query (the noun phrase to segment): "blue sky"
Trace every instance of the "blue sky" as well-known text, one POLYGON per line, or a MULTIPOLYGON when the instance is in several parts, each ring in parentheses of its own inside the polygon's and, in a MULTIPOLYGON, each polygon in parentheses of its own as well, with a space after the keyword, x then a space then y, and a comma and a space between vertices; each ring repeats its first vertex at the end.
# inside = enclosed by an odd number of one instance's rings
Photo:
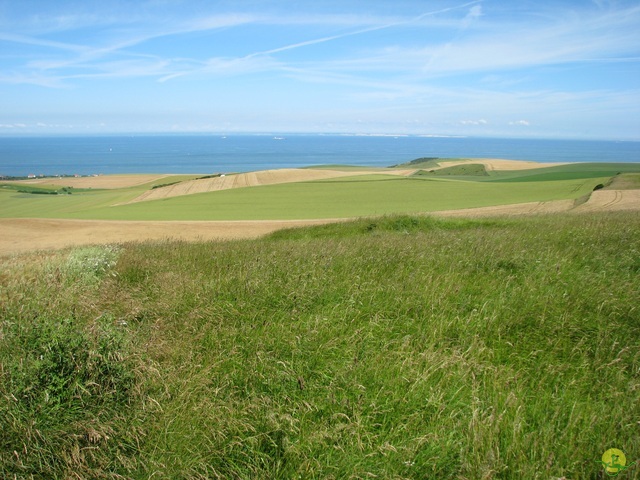
POLYGON ((195 0, 0 0, 0 135, 154 132, 311 132, 615 139, 640 139, 640 3, 636 0, 487 0, 465 1, 433 0, 296 0, 213 1, 195 0))

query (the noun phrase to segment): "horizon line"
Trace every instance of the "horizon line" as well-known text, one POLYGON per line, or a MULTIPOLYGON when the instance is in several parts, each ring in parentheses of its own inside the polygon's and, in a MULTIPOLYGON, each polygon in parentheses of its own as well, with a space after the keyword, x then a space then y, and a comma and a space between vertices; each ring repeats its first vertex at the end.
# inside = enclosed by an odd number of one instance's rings
POLYGON ((288 131, 204 131, 200 130, 186 131, 161 130, 153 131, 135 131, 122 131, 100 132, 96 131, 74 132, 22 132, 10 131, 0 132, 0 138, 51 137, 95 137, 172 136, 210 136, 219 137, 242 136, 269 136, 273 135, 306 136, 360 137, 397 138, 434 138, 457 139, 492 139, 558 141, 600 141, 623 142, 640 142, 640 138, 590 137, 558 137, 536 136, 498 135, 487 134, 469 135, 431 133, 420 133, 394 132, 390 133, 378 132, 337 132, 315 131, 298 132, 288 131))

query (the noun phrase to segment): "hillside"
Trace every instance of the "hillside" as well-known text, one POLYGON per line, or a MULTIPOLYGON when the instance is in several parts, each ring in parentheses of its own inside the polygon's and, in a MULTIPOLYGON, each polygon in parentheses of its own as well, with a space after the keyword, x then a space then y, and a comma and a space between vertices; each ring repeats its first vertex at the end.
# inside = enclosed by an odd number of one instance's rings
MULTIPOLYGON (((282 231, 260 240, 189 243, 168 241, 86 248, 21 256, 6 260, 0 282, 2 313, 0 321, 0 476, 4 478, 446 478, 601 478, 600 456, 611 446, 622 449, 633 462, 640 448, 636 422, 640 414, 640 327, 636 301, 640 296, 640 217, 632 212, 475 220, 396 216, 282 231)), ((631 469, 624 478, 638 478, 638 471, 631 469)))
POLYGON ((464 160, 442 159, 419 159, 407 165, 383 169, 334 165, 222 175, 129 175, 73 178, 47 178, 23 181, 0 182, 0 256, 38 249, 63 248, 67 246, 170 238, 184 240, 254 238, 287 226, 316 224, 361 217, 400 214, 477 217, 591 211, 640 211, 640 163, 553 164, 483 159, 464 160))

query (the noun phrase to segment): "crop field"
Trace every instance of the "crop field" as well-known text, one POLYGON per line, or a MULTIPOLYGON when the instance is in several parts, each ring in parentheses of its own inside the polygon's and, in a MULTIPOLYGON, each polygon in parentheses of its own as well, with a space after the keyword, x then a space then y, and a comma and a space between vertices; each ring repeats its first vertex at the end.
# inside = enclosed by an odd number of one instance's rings
POLYGON ((262 239, 218 242, 161 241, 77 248, 21 255, 4 260, 0 287, 0 477, 64 479, 239 478, 546 479, 606 478, 600 459, 605 449, 620 448, 635 465, 618 477, 639 479, 640 439, 638 421, 640 417, 640 218, 635 211, 490 219, 438 219, 425 216, 392 216, 280 231, 262 239))
POLYGON ((161 201, 120 206, 116 209, 95 211, 102 218, 124 218, 142 220, 164 219, 173 220, 184 218, 195 220, 227 220, 236 219, 247 220, 319 218, 335 218, 402 213, 429 212, 433 211, 535 201, 546 201, 580 197, 593 189, 593 183, 580 180, 519 185, 499 185, 404 178, 381 175, 368 175, 334 180, 258 187, 172 198, 161 201))
POLYGON ((369 173, 365 170, 336 169, 260 172, 209 179, 172 182, 166 178, 167 186, 162 186, 162 180, 116 189, 81 190, 68 195, 37 195, 16 192, 15 185, 0 187, 0 218, 56 218, 149 221, 174 220, 271 220, 325 218, 343 218, 384 214, 428 212, 500 205, 573 199, 586 195, 598 185, 610 181, 617 173, 639 171, 639 164, 581 164, 530 169, 498 171, 494 169, 483 175, 471 176, 441 175, 437 176, 419 175, 422 171, 402 169, 390 169, 388 175, 383 172, 369 173))
MULTIPOLYGON (((372 169, 352 170, 346 168, 341 170, 325 169, 279 169, 220 176, 213 178, 199 179, 177 183, 168 187, 149 190, 131 201, 134 202, 156 200, 186 195, 232 189, 279 184, 305 182, 317 180, 347 177, 360 174, 365 175, 372 172, 372 169)), ((402 176, 412 174, 413 170, 388 169, 380 171, 402 176)))
POLYGON ((528 215, 559 212, 640 211, 640 164, 573 164, 557 165, 490 159, 460 160, 419 159, 388 169, 331 165, 300 169, 288 169, 225 175, 123 175, 0 182, 0 255, 38 249, 60 248, 73 245, 171 238, 183 240, 253 238, 288 224, 304 225, 320 221, 403 213, 460 216, 528 215))
POLYGON ((0 192, 2 202, 1 217, 97 219, 110 220, 250 220, 354 217, 379 214, 424 212, 536 201, 547 201, 579 197, 591 191, 596 184, 608 180, 604 178, 571 180, 559 182, 530 182, 522 184, 496 184, 417 178, 402 178, 384 175, 365 175, 326 181, 302 182, 226 190, 174 197, 153 201, 125 204, 131 196, 130 191, 108 190, 61 196, 41 196, 0 192))

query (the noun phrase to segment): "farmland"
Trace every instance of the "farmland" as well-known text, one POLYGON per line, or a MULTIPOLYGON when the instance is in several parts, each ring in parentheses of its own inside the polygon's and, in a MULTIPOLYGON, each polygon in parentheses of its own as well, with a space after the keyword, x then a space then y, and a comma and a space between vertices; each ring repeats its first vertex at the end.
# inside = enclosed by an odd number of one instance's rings
POLYGON ((357 217, 371 215, 429 212, 501 205, 576 199, 588 194, 598 185, 607 183, 618 174, 637 172, 640 168, 637 164, 575 164, 513 170, 495 170, 495 166, 483 176, 451 175, 433 175, 420 164, 413 164, 411 169, 403 168, 369 170, 344 168, 256 172, 204 179, 157 178, 145 183, 130 182, 126 187, 85 189, 71 195, 39 196, 15 192, 15 185, 0 186, 1 218, 54 218, 108 220, 160 221, 191 220, 203 221, 316 219, 357 217))
POLYGON ((64 246, 168 238, 187 240, 253 238, 286 226, 299 226, 350 218, 405 213, 456 216, 516 215, 561 212, 637 210, 640 203, 639 164, 546 164, 501 160, 443 160, 419 160, 387 169, 334 165, 210 176, 182 175, 121 175, 73 178, 45 178, 0 183, 0 225, 5 233, 0 239, 0 252, 7 254, 37 249, 59 248, 64 246), (36 190, 49 195, 33 194, 36 190))
MULTIPOLYGON (((453 478, 605 478, 599 459, 607 448, 618 447, 634 462, 640 449, 637 421, 640 414, 640 356, 637 299, 640 295, 640 169, 637 164, 518 166, 497 162, 428 161, 384 169, 331 166, 292 172, 255 172, 226 177, 163 176, 81 179, 4 182, 0 188, 2 274, 0 280, 0 475, 4 478, 453 478)), ((624 473, 638 479, 637 468, 624 473)))

